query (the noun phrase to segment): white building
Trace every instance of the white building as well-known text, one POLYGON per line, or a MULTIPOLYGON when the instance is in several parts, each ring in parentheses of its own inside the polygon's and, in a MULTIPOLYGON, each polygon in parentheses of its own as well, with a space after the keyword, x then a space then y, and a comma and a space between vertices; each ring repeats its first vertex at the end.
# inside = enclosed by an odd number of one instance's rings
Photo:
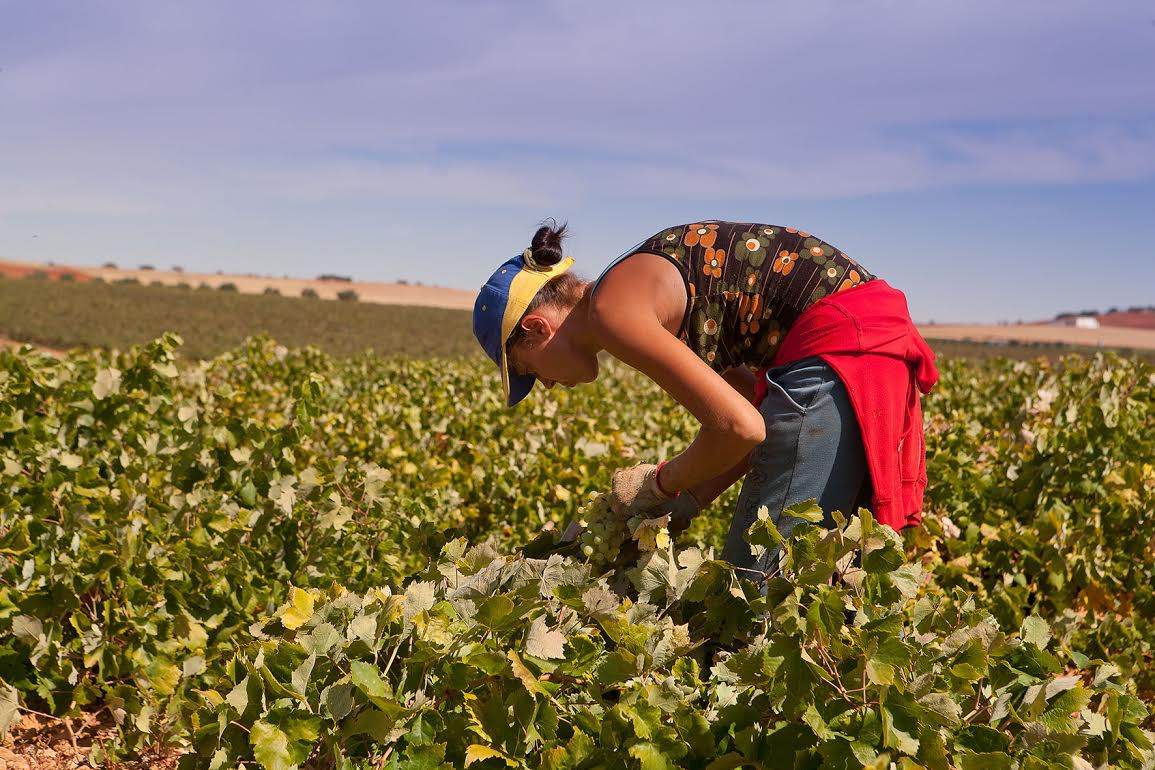
POLYGON ((1053 322, 1057 325, 1070 326, 1085 329, 1100 329, 1100 324, 1099 320, 1096 316, 1081 315, 1079 316, 1064 316, 1053 322))

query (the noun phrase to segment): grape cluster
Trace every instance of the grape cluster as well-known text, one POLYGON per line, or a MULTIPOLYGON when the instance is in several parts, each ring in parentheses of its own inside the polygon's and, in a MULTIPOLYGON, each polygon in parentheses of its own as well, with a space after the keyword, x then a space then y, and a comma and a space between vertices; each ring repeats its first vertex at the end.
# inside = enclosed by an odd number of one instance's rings
POLYGON ((622 545, 631 534, 626 521, 615 515, 610 506, 610 494, 593 492, 586 503, 579 507, 579 525, 584 528, 579 538, 582 552, 587 558, 600 563, 610 563, 615 560, 622 545))
POLYGON ((639 551, 646 552, 668 547, 671 543, 667 527, 656 520, 637 515, 623 517, 614 513, 610 505, 610 494, 590 493, 589 500, 579 507, 579 525, 584 528, 579 538, 582 553, 592 562, 604 565, 615 564, 627 555, 621 549, 631 539, 635 541, 636 548, 632 549, 631 560, 636 559, 639 551))

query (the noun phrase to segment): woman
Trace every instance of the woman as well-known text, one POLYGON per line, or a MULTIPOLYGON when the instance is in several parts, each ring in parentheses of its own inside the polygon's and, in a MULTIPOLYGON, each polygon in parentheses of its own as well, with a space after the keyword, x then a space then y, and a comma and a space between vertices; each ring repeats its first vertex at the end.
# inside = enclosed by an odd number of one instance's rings
POLYGON ((853 512, 867 503, 877 520, 896 529, 919 522, 926 477, 920 398, 938 380, 932 354, 910 320, 904 296, 835 247, 804 231, 772 225, 709 220, 665 229, 623 253, 591 284, 567 272, 574 261, 561 252, 566 226, 540 226, 526 251, 500 265, 480 292, 474 309, 474 334, 500 369, 508 407, 524 399, 537 379, 547 388, 593 381, 598 375, 597 353, 604 350, 647 375, 700 420, 700 433, 682 453, 657 464, 644 463, 615 473, 611 490, 613 508, 670 511, 679 529, 741 477, 745 477, 722 557, 738 567, 767 571, 777 554, 755 558, 743 536, 764 505, 781 532, 788 534, 797 520, 782 514, 790 505, 815 497, 825 512, 853 512))

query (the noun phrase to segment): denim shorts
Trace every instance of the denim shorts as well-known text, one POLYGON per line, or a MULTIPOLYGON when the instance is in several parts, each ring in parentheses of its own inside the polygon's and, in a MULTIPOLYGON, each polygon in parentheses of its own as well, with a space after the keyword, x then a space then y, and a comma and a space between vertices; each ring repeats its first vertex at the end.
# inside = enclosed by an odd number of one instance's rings
POLYGON ((861 431, 845 386, 831 367, 816 356, 771 369, 766 374, 768 393, 759 408, 765 420, 766 439, 752 451, 749 469, 744 479, 722 556, 736 566, 765 572, 777 565, 778 550, 754 558, 744 536, 764 505, 780 532, 787 536, 800 519, 783 515, 784 508, 814 498, 826 513, 825 526, 833 527, 832 511, 840 511, 849 516, 869 503, 869 479, 861 431))

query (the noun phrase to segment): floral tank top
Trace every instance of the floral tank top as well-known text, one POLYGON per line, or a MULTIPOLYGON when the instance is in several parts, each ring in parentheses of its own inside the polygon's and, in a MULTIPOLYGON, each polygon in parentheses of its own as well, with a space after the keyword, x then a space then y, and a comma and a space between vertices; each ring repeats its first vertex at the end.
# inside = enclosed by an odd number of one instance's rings
POLYGON ((679 338, 718 373, 742 364, 756 370, 769 365, 783 338, 803 311, 821 298, 876 278, 839 249, 804 231, 774 225, 707 220, 701 222, 670 227, 638 244, 612 262, 595 281, 593 291, 613 266, 632 255, 645 252, 664 256, 678 266, 687 284, 688 300, 679 338))

